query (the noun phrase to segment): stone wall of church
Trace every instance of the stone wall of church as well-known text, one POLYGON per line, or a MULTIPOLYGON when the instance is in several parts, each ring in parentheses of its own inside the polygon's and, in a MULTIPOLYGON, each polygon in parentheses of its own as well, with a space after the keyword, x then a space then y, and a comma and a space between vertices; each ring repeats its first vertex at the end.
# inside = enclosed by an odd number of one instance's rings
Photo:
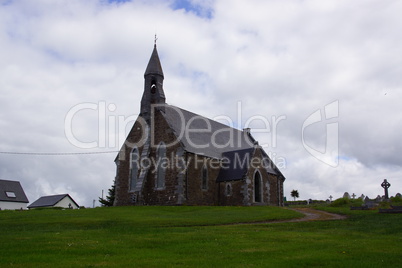
POLYGON ((186 153, 186 159, 188 163, 188 167, 186 175, 186 198, 187 196, 186 205, 218 205, 218 201, 217 197, 218 193, 218 186, 219 186, 216 182, 217 177, 219 173, 219 164, 218 160, 209 158, 204 156, 196 155, 192 153, 186 153), (207 182, 206 187, 203 187, 203 171, 204 165, 207 169, 207 182))
POLYGON ((219 205, 226 206, 241 206, 245 204, 243 204, 244 198, 243 191, 243 187, 245 183, 245 180, 237 180, 239 181, 235 181, 223 182, 219 183, 219 205))
POLYGON ((270 176, 268 176, 270 183, 270 193, 269 193, 271 198, 270 199, 270 205, 278 205, 280 199, 278 195, 278 176, 271 174, 267 174, 270 176))
POLYGON ((181 146, 165 119, 160 111, 155 111, 153 119, 154 124, 151 127, 151 137, 153 137, 151 147, 150 158, 152 162, 151 168, 148 173, 142 196, 142 201, 144 205, 181 205, 178 201, 178 175, 179 173, 178 160, 176 156, 178 151, 181 150, 181 146), (162 141, 166 147, 166 164, 167 168, 165 172, 165 186, 162 188, 157 188, 157 170, 156 166, 157 158, 157 150, 158 146, 162 141))
POLYGON ((144 143, 145 136, 144 135, 145 132, 142 118, 138 117, 126 139, 125 143, 122 147, 115 161, 116 165, 116 169, 115 188, 116 188, 114 205, 117 206, 132 205, 133 201, 132 194, 129 193, 129 188, 130 162, 130 154, 134 146, 138 146, 140 155, 144 146, 140 146, 144 143))

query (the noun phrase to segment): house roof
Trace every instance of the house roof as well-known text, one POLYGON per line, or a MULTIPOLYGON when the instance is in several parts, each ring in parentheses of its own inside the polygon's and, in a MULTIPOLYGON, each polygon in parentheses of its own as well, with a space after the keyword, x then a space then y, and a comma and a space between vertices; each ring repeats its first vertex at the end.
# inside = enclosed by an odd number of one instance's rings
POLYGON ((186 151, 201 155, 221 159, 223 153, 233 151, 253 148, 255 141, 247 131, 242 131, 202 116, 171 105, 166 105, 163 113, 166 120, 170 127, 171 127, 186 151))
POLYGON ((0 181, 0 201, 17 202, 29 203, 28 199, 19 181, 1 180, 0 181))
POLYGON ((80 206, 68 195, 70 194, 58 194, 60 195, 55 195, 45 196, 41 197, 28 206, 28 208, 45 207, 51 207, 55 205, 64 198, 67 197, 68 197, 74 202, 76 206, 80 206))

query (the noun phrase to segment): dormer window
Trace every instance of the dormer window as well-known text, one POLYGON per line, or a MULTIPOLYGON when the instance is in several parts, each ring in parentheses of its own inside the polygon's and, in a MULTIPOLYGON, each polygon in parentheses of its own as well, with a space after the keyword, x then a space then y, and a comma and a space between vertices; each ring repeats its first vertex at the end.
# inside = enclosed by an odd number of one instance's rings
POLYGON ((16 198, 16 196, 15 192, 11 191, 6 191, 5 193, 7 197, 12 198, 16 198))

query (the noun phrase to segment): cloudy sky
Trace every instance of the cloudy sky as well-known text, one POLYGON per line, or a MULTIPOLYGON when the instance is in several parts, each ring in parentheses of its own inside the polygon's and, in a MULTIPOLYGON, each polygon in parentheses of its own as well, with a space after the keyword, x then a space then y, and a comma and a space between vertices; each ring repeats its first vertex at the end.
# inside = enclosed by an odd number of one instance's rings
POLYGON ((326 199, 331 195, 336 199, 346 192, 373 197, 384 194, 380 185, 384 178, 391 183, 390 196, 402 191, 402 115, 401 111, 402 89, 402 1, 380 1, 304 0, 273 1, 193 0, 148 1, 142 0, 123 1, 89 0, 0 0, 0 179, 20 180, 31 202, 44 195, 68 193, 81 205, 88 206, 112 185, 115 174, 114 158, 138 113, 143 89, 143 75, 153 48, 155 32, 158 36, 157 45, 165 76, 164 87, 168 103, 211 118, 231 118, 237 128, 251 127, 253 134, 286 176, 285 194, 289 200, 291 190, 298 189, 301 199, 326 199))

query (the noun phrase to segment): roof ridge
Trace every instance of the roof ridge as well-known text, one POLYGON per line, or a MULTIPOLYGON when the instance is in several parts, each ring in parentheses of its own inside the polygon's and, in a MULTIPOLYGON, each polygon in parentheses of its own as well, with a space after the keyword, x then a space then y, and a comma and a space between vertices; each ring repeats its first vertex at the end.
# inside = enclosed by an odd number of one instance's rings
POLYGON ((62 196, 63 195, 64 196, 69 194, 56 194, 54 195, 49 195, 43 196, 41 197, 45 197, 58 196, 62 196))

